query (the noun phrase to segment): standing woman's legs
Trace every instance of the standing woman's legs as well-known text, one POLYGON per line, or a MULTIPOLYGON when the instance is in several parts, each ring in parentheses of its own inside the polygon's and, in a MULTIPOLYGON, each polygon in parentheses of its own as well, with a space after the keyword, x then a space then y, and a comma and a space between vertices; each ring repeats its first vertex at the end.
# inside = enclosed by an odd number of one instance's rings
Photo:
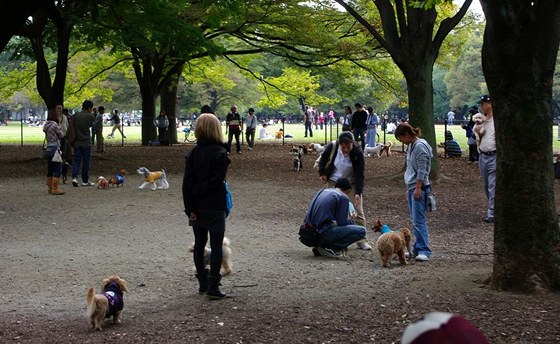
POLYGON ((210 267, 210 276, 218 276, 220 273, 221 265, 223 257, 223 252, 222 247, 224 235, 224 231, 218 230, 217 231, 211 230, 210 233, 210 246, 211 250, 210 267))
POLYGON ((201 274, 205 272, 205 268, 204 253, 208 238, 208 231, 206 228, 195 226, 193 226, 193 230, 195 239, 193 258, 197 273, 201 274))

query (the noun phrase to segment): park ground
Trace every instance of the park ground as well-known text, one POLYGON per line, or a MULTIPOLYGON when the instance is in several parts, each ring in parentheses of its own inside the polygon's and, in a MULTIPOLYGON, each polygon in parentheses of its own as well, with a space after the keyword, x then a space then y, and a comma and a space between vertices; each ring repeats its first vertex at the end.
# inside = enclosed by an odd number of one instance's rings
MULTIPOLYGON (((401 266, 394 260, 391 268, 382 268, 378 252, 361 251, 351 246, 348 258, 337 260, 313 256, 311 250, 298 242, 297 232, 309 201, 322 185, 312 167, 316 155, 305 155, 303 171, 292 171, 290 146, 258 142, 254 150, 232 155, 228 179, 234 198, 234 209, 227 221, 227 235, 231 241, 233 273, 222 280, 223 288, 232 297, 219 301, 209 301, 197 294, 197 285, 192 269, 192 258, 185 248, 194 240, 183 211, 181 190, 184 155, 192 146, 178 145, 170 147, 110 146, 107 153, 93 157, 92 177, 109 176, 123 168, 130 172, 123 187, 106 190, 64 185, 65 196, 49 196, 45 184, 45 161, 39 158, 40 146, 0 145, 0 273, 3 289, 0 298, 0 343, 9 343, 261 343, 398 343, 404 328, 427 312, 442 311, 461 314, 484 332, 491 343, 560 343, 560 298, 558 294, 526 295, 492 290, 483 282, 492 272, 493 227, 483 222, 486 204, 476 164, 467 164, 466 159, 441 159, 442 178, 433 187, 439 203, 437 211, 428 215, 431 243, 434 254, 432 261, 401 266), (88 287, 99 288, 100 281, 109 274, 119 274, 130 282, 121 324, 106 324, 101 332, 92 331, 86 316, 85 298, 88 287), (142 178, 134 172, 140 166, 166 170, 171 188, 164 191, 139 190, 142 178)), ((401 171, 405 158, 397 146, 392 157, 367 158, 364 201, 367 218, 370 224, 378 217, 394 228, 409 226, 403 181, 393 176, 401 171)), ((373 245, 379 235, 368 232, 373 245)))

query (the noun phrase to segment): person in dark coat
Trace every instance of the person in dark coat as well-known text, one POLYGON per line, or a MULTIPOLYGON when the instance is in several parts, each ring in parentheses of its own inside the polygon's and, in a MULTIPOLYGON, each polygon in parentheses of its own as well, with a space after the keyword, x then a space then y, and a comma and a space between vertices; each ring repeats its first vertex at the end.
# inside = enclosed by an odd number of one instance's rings
POLYGON ((185 212, 193 229, 195 240, 193 256, 196 269, 196 277, 199 282, 199 293, 205 293, 210 299, 222 299, 227 296, 218 289, 221 278, 220 271, 222 260, 222 246, 225 230, 225 221, 228 210, 226 199, 226 175, 230 161, 227 154, 229 150, 223 139, 220 121, 214 114, 203 113, 198 118, 195 125, 195 135, 198 144, 185 156, 185 169, 183 183, 183 197, 185 212), (210 261, 210 271, 205 269, 204 253, 209 234, 211 254, 210 261))

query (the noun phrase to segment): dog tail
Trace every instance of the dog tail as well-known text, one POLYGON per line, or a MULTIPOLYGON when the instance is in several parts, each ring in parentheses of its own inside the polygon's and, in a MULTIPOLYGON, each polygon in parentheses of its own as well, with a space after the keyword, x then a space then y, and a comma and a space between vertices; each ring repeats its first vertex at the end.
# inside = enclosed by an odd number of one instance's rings
POLYGON ((387 147, 391 147, 392 146, 392 142, 390 141, 389 140, 386 144, 387 147))
POLYGON ((224 237, 223 240, 223 246, 228 246, 228 247, 230 246, 230 242, 228 238, 226 237, 224 237))
POLYGON ((94 311, 94 306, 95 300, 94 302, 95 294, 94 290, 93 288, 89 288, 87 295, 87 314, 89 318, 93 313, 94 311))

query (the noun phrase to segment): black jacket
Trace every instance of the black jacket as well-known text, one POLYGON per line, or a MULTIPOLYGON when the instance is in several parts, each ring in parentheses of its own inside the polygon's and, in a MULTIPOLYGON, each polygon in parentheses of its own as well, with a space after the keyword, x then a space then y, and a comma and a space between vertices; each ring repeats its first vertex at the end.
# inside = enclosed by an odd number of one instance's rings
POLYGON ((224 182, 230 161, 227 155, 227 145, 221 142, 209 141, 202 139, 198 139, 197 144, 185 157, 186 162, 183 183, 183 197, 185 209, 187 216, 192 212, 196 214, 200 210, 226 210, 226 193, 224 182))
MULTIPOLYGON (((359 144, 354 141, 353 147, 349 154, 350 159, 353 167, 356 191, 356 195, 357 194, 362 196, 364 184, 364 173, 365 165, 364 156, 359 144)), ((332 141, 329 144, 325 145, 324 150, 321 156, 319 163, 319 175, 326 175, 329 179, 333 171, 332 166, 325 168, 326 163, 329 158, 332 149, 338 149, 338 145, 335 146, 332 141)), ((331 161, 331 166, 334 162, 336 157, 337 151, 335 151, 331 161)))

